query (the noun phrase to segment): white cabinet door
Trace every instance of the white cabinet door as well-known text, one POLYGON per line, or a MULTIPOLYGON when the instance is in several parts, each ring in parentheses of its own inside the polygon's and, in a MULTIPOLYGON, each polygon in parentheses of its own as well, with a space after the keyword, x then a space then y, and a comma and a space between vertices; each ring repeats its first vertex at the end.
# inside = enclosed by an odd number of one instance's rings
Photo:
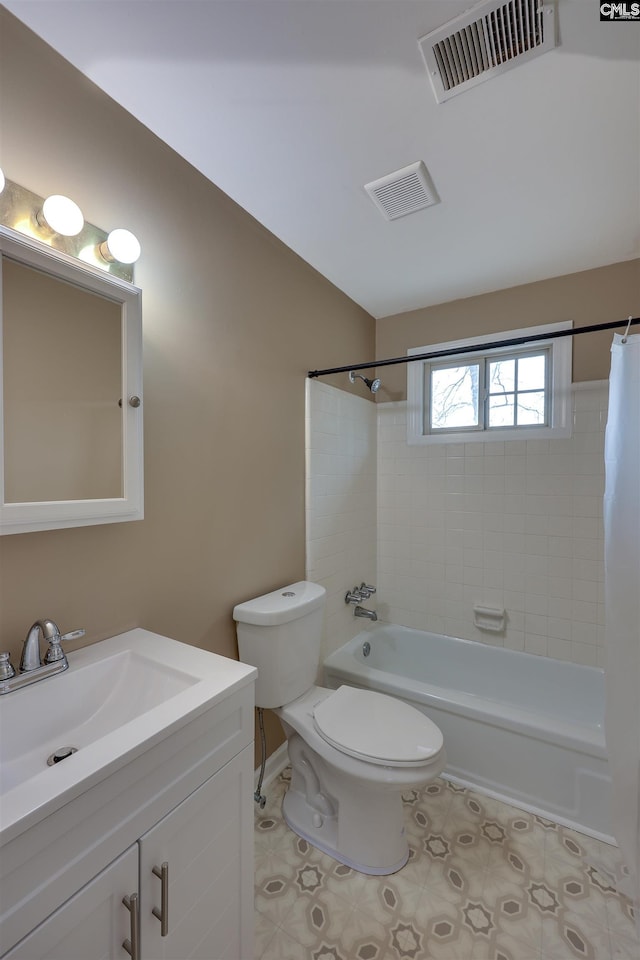
POLYGON ((140 914, 142 956, 150 960, 250 960, 254 957, 253 926, 253 747, 247 747, 140 839, 140 875, 141 891, 140 914), (163 863, 167 864, 168 888, 164 904, 162 900, 162 881, 153 871, 155 867, 161 874, 163 863), (166 910, 166 935, 162 936, 162 922, 153 912, 154 908, 161 917, 166 910))
POLYGON ((4 960, 91 960, 117 960, 128 956, 122 945, 125 939, 130 938, 130 913, 122 902, 123 897, 138 892, 138 845, 134 844, 4 956, 4 960))

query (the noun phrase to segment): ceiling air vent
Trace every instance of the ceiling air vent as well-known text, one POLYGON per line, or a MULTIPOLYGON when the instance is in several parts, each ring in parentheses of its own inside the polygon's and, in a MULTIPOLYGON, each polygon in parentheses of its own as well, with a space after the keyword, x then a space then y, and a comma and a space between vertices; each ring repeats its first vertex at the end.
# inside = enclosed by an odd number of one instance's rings
POLYGON ((388 220, 394 220, 439 202, 439 198, 432 183, 426 167, 421 160, 365 185, 365 189, 379 209, 388 220))
POLYGON ((442 102, 471 87, 556 47, 556 28, 555 3, 545 0, 485 0, 465 13, 420 39, 419 44, 432 84, 437 102, 442 102))

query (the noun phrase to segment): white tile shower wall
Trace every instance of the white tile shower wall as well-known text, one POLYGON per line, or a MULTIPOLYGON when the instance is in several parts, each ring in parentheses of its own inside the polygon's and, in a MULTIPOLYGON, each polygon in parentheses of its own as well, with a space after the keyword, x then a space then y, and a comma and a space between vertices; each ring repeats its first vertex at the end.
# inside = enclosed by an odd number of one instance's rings
MULTIPOLYGON (((366 621, 354 619, 354 607, 345 605, 344 594, 362 580, 375 584, 376 572, 376 446, 377 424, 376 405, 370 401, 314 380, 307 380, 306 431, 306 470, 307 578, 325 586, 328 591, 326 629, 322 652, 323 658, 361 630, 366 621)), ((366 606, 375 608, 375 597, 366 606)))
POLYGON ((604 586, 602 499, 604 488, 604 446, 608 385, 607 381, 573 385, 573 436, 568 439, 409 446, 406 442, 406 402, 378 404, 378 577, 380 618, 390 622, 591 665, 603 664, 604 586), (473 626, 474 604, 507 609, 505 632, 491 633, 473 626))

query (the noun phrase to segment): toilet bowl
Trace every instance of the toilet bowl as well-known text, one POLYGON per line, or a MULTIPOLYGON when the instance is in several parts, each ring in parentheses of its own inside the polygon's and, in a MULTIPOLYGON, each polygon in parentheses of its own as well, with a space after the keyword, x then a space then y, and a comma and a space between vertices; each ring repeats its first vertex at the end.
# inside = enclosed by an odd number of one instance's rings
POLYGON ((336 692, 316 686, 292 703, 276 710, 285 728, 292 767, 292 782, 283 802, 283 817, 292 830, 319 849, 360 872, 381 875, 396 872, 407 862, 409 851, 404 829, 402 794, 412 789, 420 789, 438 775, 446 765, 442 734, 436 725, 418 711, 390 696, 343 686, 336 692), (377 746, 370 724, 382 714, 390 720, 397 707, 401 708, 394 718, 393 731, 388 728, 384 747, 377 746), (391 748, 394 733, 396 749, 391 748))
POLYGON ((409 853, 403 822, 402 794, 412 789, 420 789, 441 773, 446 763, 443 739, 439 728, 420 712, 403 702, 385 694, 344 686, 335 691, 314 684, 317 667, 325 592, 319 585, 302 581, 234 608, 241 660, 257 666, 256 706, 272 708, 281 720, 287 739, 293 779, 283 802, 283 816, 290 828, 317 848, 362 873, 383 875, 398 871, 407 861, 409 853))

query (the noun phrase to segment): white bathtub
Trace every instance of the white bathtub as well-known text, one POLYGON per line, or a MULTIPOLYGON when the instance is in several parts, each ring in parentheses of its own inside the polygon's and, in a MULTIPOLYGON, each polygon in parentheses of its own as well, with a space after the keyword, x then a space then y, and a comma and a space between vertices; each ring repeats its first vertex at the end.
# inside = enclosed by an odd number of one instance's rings
POLYGON ((336 688, 343 683, 396 695, 422 711, 439 726, 443 734, 448 760, 445 777, 611 843, 610 786, 603 729, 604 703, 604 679, 602 670, 378 622, 329 656, 324 665, 326 686, 336 688), (365 641, 371 646, 369 656, 362 654, 365 641))

